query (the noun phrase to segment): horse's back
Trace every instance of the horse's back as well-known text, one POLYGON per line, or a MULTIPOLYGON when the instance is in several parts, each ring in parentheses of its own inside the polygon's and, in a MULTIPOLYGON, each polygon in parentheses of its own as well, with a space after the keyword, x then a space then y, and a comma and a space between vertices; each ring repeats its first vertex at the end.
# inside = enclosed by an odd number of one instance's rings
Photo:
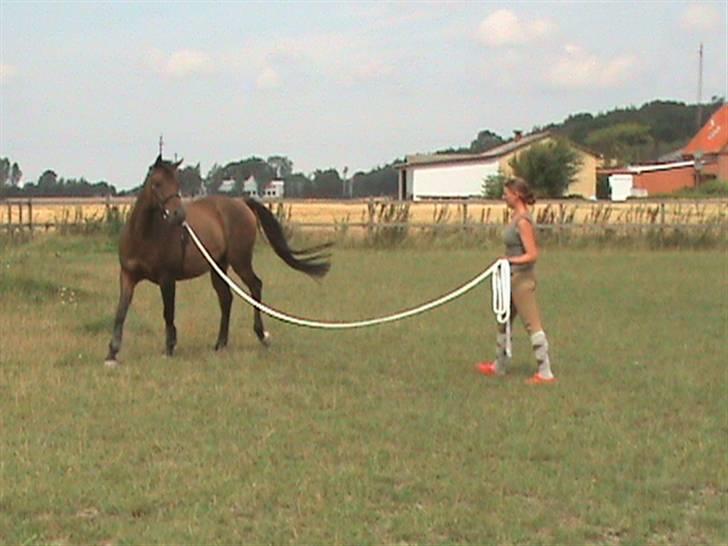
MULTIPOLYGON (((240 251, 244 248, 251 248, 255 240, 257 229, 257 220, 255 215, 242 199, 215 195, 194 200, 187 205, 187 221, 195 231, 199 229, 214 239, 217 244, 223 246, 225 253, 240 251)), ((206 237, 201 237, 204 241, 206 237)))

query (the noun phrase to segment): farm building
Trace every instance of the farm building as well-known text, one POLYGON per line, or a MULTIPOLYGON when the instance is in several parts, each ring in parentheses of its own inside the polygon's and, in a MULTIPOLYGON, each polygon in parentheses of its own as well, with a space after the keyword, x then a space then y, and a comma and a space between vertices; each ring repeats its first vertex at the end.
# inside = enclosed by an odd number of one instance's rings
MULTIPOLYGON (((394 166, 399 172, 399 198, 403 200, 435 198, 464 198, 481 196, 483 182, 490 176, 501 173, 507 176, 512 175, 511 160, 535 144, 554 141, 557 137, 547 131, 524 136, 517 132, 513 140, 509 142, 480 154, 436 154, 407 156, 405 163, 394 166)), ((570 146, 578 153, 582 163, 575 180, 569 188, 568 193, 580 195, 586 198, 594 198, 596 194, 596 170, 602 160, 598 154, 570 142, 570 146)))
POLYGON ((243 195, 251 197, 260 197, 258 191, 258 185, 256 180, 253 175, 251 176, 243 182, 243 195))
POLYGON ((676 162, 629 166, 621 169, 611 169, 599 170, 600 174, 608 175, 612 201, 623 201, 631 197, 646 197, 652 195, 670 193, 686 187, 692 187, 696 184, 694 161, 687 160, 676 162))
POLYGON ((263 198, 275 199, 276 198, 282 198, 284 195, 284 181, 280 180, 274 180, 265 185, 263 192, 263 198))
POLYGON ((694 159, 700 175, 701 180, 715 178, 722 180, 728 180, 728 105, 724 105, 715 112, 707 122, 681 152, 686 159, 694 159))
POLYGON ((632 165, 619 169, 600 169, 599 174, 607 175, 612 194, 612 200, 618 201, 629 198, 672 193, 681 189, 695 187, 702 182, 713 179, 728 180, 728 105, 724 105, 716 112, 685 147, 677 155, 682 158, 676 161, 648 164, 632 165))

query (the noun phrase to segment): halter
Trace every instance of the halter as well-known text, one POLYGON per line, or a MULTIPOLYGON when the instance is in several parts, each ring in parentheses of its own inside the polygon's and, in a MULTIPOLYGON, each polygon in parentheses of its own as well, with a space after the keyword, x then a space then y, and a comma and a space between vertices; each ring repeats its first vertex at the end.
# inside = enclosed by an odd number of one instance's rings
POLYGON ((170 195, 163 199, 161 197, 158 193, 156 189, 152 190, 157 198, 158 203, 161 211, 162 217, 165 221, 169 217, 170 213, 166 206, 168 201, 174 198, 178 198, 181 200, 182 197, 179 191, 170 195))

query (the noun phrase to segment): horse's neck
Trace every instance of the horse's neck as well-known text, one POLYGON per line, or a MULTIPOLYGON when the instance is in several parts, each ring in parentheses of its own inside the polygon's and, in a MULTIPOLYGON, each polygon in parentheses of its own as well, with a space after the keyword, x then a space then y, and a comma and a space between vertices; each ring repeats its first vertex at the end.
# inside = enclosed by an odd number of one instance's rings
POLYGON ((146 239, 158 232, 162 220, 161 215, 145 192, 141 192, 135 203, 129 220, 130 228, 130 232, 136 236, 146 239))

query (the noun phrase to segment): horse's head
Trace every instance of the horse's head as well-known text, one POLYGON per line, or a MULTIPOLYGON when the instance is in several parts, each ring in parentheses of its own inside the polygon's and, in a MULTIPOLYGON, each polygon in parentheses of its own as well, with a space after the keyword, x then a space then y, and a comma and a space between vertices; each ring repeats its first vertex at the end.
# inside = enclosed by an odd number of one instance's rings
POLYGON ((177 170, 183 160, 173 163, 162 159, 161 153, 150 168, 145 185, 144 191, 147 192, 150 202, 155 203, 164 219, 173 224, 178 225, 185 221, 186 213, 181 199, 180 186, 177 170))

